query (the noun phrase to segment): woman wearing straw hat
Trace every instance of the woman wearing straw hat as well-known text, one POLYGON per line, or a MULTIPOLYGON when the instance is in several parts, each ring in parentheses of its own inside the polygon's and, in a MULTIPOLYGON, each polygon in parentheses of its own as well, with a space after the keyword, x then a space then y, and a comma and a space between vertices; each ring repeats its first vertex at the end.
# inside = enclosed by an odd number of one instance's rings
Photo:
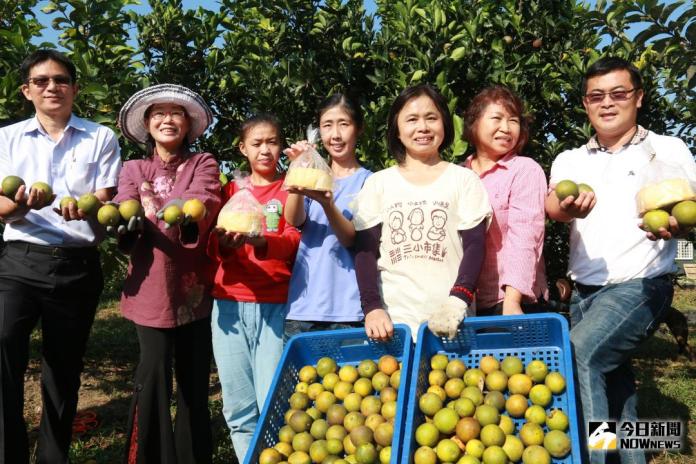
POLYGON ((210 329, 212 264, 206 254, 208 235, 220 205, 219 169, 212 154, 191 152, 189 145, 205 131, 213 119, 208 106, 198 94, 182 86, 170 84, 150 86, 134 94, 119 112, 119 125, 125 137, 146 147, 144 158, 126 162, 121 173, 115 203, 133 199, 141 202, 144 218, 139 229, 119 236, 119 245, 131 258, 121 300, 121 310, 124 316, 134 322, 140 346, 140 359, 136 370, 134 392, 129 419, 126 456, 127 463, 209 463, 212 459, 212 443, 208 405, 209 368, 212 354, 210 329), (207 212, 203 217, 184 217, 181 221, 163 220, 162 213, 167 207, 197 198, 204 204, 207 212), (177 404, 176 423, 173 429, 170 413, 172 389, 172 363, 177 384, 177 404))

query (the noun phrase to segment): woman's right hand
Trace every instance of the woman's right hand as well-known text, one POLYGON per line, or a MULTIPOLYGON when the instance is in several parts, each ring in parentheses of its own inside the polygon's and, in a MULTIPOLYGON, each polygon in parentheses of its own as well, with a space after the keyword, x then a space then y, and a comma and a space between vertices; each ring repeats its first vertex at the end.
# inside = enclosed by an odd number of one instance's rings
POLYGON ((375 340, 386 341, 392 338, 393 334, 393 324, 391 319, 386 310, 378 308, 369 312, 365 317, 365 330, 368 337, 375 340))
POLYGON ((292 161, 298 157, 302 152, 306 151, 309 147, 316 148, 313 144, 311 144, 306 140, 301 140, 303 141, 298 141, 290 145, 290 147, 282 151, 287 156, 290 161, 292 161))

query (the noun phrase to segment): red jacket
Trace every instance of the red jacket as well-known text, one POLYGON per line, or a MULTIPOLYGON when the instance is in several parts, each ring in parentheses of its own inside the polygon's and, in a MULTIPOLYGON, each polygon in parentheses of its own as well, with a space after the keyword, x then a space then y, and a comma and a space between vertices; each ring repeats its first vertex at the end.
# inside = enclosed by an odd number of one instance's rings
MULTIPOLYGON (((263 250, 247 244, 239 248, 220 253, 217 236, 212 233, 209 240, 208 253, 218 264, 212 294, 214 298, 246 302, 271 303, 285 303, 287 299, 289 282, 300 237, 299 231, 285 222, 283 212, 288 193, 281 189, 283 183, 282 179, 265 186, 252 186, 251 193, 264 208, 265 219, 263 226, 263 235, 267 241, 267 245, 263 250)), ((239 190, 234 182, 230 182, 224 189, 223 199, 225 203, 239 190)))

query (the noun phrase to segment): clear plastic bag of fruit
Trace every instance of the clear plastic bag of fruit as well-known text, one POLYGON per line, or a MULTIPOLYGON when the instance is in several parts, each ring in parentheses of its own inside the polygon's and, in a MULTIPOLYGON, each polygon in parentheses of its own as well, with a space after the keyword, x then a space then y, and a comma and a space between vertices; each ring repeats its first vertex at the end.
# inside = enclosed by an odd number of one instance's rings
POLYGON ((686 200, 696 200, 695 186, 681 166, 669 163, 656 158, 654 150, 648 140, 642 144, 646 154, 649 158, 649 162, 637 173, 641 187, 636 196, 636 203, 638 214, 642 217, 646 212, 658 209, 669 211, 674 204, 686 200))
POLYGON ((253 195, 250 190, 252 186, 250 178, 248 174, 236 170, 233 174, 235 186, 238 189, 226 203, 222 208, 218 216, 217 223, 217 227, 224 229, 228 232, 232 232, 244 234, 250 236, 259 236, 263 231, 263 222, 264 218, 263 207, 256 199, 253 195))
POLYGON ((305 148, 290 164, 283 185, 284 189, 295 188, 301 188, 309 190, 322 191, 333 191, 333 179, 331 170, 328 164, 317 151, 313 147, 317 141, 319 132, 317 128, 309 126, 307 130, 307 143, 305 148))

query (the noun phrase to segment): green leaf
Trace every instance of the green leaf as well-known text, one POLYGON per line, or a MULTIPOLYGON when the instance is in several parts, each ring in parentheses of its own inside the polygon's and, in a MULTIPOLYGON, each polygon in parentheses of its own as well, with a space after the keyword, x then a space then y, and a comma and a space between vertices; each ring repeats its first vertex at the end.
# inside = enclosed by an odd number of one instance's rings
POLYGON ((413 74, 410 80, 411 83, 416 83, 420 81, 427 73, 423 70, 416 70, 413 74))
POLYGON ((460 61, 466 55, 466 51, 467 51, 466 47, 460 47, 456 48, 451 52, 450 57, 453 61, 460 61))
POLYGON ((427 15, 424 9, 420 8, 415 8, 413 11, 419 16, 424 19, 427 19, 427 15))

